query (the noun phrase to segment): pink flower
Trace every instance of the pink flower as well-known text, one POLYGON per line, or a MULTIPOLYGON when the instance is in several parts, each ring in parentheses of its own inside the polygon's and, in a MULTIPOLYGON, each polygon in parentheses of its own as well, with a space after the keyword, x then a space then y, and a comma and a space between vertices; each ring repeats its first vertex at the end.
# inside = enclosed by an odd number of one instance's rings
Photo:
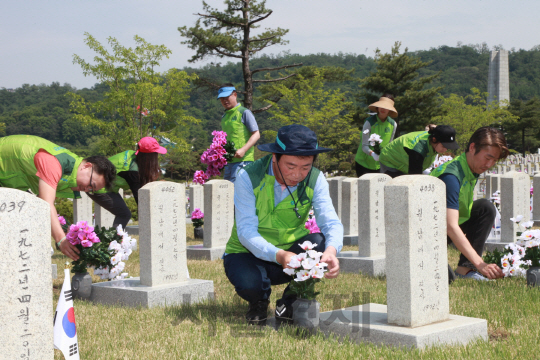
POLYGON ((200 219, 204 218, 204 213, 198 208, 197 208, 192 212, 191 217, 191 219, 200 219))
POLYGON ((87 240, 89 240, 93 243, 97 243, 101 241, 100 240, 94 232, 93 232, 89 234, 88 233, 87 240))
POLYGON ((309 230, 310 232, 310 234, 315 233, 319 233, 321 232, 320 229, 317 224, 315 218, 311 218, 313 219, 308 219, 305 224, 305 228, 309 230))
POLYGON ((92 241, 88 240, 82 240, 81 243, 82 246, 85 247, 91 247, 93 245, 92 241))
POLYGON ((66 221, 64 217, 60 215, 58 215, 58 219, 61 225, 66 225, 66 221))
POLYGON ((203 170, 200 170, 196 171, 193 178, 193 182, 198 184, 202 185, 206 182, 205 181, 209 179, 209 176, 202 171, 203 170))
POLYGON ((74 224, 70 225, 70 227, 69 232, 73 232, 75 233, 79 231, 79 229, 78 224, 74 224))

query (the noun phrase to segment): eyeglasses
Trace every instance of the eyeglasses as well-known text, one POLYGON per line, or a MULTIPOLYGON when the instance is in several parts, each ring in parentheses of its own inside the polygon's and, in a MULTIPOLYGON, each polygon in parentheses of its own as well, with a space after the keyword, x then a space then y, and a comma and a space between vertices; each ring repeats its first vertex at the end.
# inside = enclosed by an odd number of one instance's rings
POLYGON ((93 169, 93 165, 92 168, 90 179, 90 182, 88 186, 87 185, 87 189, 90 188, 90 190, 89 190, 84 191, 90 194, 93 195, 94 191, 93 185, 92 185, 93 169))

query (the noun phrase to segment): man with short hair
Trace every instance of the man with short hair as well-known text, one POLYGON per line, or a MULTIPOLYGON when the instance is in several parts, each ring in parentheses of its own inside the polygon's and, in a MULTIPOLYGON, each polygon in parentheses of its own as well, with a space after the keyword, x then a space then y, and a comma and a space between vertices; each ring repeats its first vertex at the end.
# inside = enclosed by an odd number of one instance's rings
POLYGON ((228 83, 223 85, 218 91, 218 98, 225 109, 225 112, 221 120, 222 130, 227 133, 227 140, 234 142, 236 149, 234 159, 227 164, 224 169, 224 179, 234 183, 238 170, 254 161, 254 151, 253 147, 260 137, 258 126, 254 116, 252 112, 237 102, 237 93, 235 88, 232 84, 228 83))
MULTIPOLYGON (((339 272, 339 262, 336 256, 343 246, 343 227, 334 209, 329 193, 329 186, 323 174, 312 165, 317 154, 333 150, 318 146, 316 134, 305 126, 293 124, 279 129, 275 142, 258 146, 260 150, 273 153, 260 159, 238 172, 234 192, 235 214, 235 223, 225 251, 224 260, 225 272, 239 296, 250 303, 246 318, 249 324, 262 325, 266 323, 271 286, 290 282, 293 278, 283 272, 294 255, 303 252, 299 245, 306 241, 317 244, 316 250, 323 253, 320 261, 329 264, 325 278, 336 278, 339 272), (312 207, 318 225, 323 233, 310 234, 305 225, 312 207)), ((297 297, 287 293, 287 287, 282 298, 276 303, 276 320, 283 322, 292 322, 292 304, 297 297)))
POLYGON ((73 198, 80 198, 79 192, 83 191, 92 193, 105 187, 109 189, 116 175, 116 170, 112 163, 104 156, 94 156, 83 159, 68 150, 40 137, 27 135, 14 135, 0 138, 0 187, 12 188, 24 191, 30 190, 40 198, 49 203, 51 211, 51 235, 62 253, 74 260, 78 259, 78 249, 67 241, 59 220, 54 203, 56 197, 73 198))
MULTIPOLYGON (((501 269, 495 264, 488 264, 483 261, 482 254, 485 243, 493 225, 496 214, 494 205, 486 199, 473 200, 474 190, 479 175, 489 169, 499 160, 508 157, 508 147, 504 136, 501 131, 491 127, 482 127, 475 131, 470 139, 466 151, 453 160, 442 165, 431 172, 431 176, 436 176, 446 184, 447 214, 447 227, 448 243, 453 243, 461 253, 455 273, 458 277, 479 280, 495 279, 503 276, 501 269)), ((455 279, 454 273, 449 265, 449 283, 455 279)))

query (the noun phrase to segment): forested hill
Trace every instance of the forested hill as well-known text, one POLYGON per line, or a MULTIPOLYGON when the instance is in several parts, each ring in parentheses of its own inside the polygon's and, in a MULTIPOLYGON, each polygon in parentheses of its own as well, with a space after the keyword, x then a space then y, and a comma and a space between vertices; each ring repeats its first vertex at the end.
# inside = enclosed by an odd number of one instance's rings
MULTIPOLYGON (((91 149, 92 144, 91 137, 100 135, 97 129, 84 128, 73 120, 69 111, 69 102, 65 95, 69 90, 81 93, 87 100, 100 99, 107 88, 99 83, 91 89, 76 90, 68 84, 54 83, 50 85, 26 85, 10 91, 0 87, 0 123, 5 123, 5 131, 0 126, 0 135, 23 134, 34 134, 66 146, 79 149, 82 155, 86 152, 97 153, 98 149, 91 149)), ((489 48, 484 45, 454 47, 442 46, 438 48, 410 53, 426 61, 432 61, 429 66, 421 70, 421 75, 427 75, 442 71, 441 76, 433 82, 431 86, 443 85, 442 95, 454 94, 467 95, 473 87, 487 92, 489 48)), ((353 80, 337 84, 332 82, 328 86, 346 91, 351 99, 355 100, 359 89, 359 81, 375 69, 374 58, 349 53, 300 55, 283 53, 276 56, 265 56, 252 60, 251 68, 274 66, 296 63, 321 67, 326 66, 342 67, 348 69, 355 69, 353 80)), ((513 99, 517 98, 527 100, 540 94, 540 49, 536 47, 530 50, 509 51, 510 75, 510 94, 513 99)), ((212 94, 194 88, 190 98, 189 113, 203 121, 193 127, 190 134, 196 151, 206 147, 210 141, 210 130, 219 129, 222 107, 212 94)), ((240 64, 227 63, 223 65, 217 64, 208 65, 201 68, 184 68, 189 72, 197 72, 221 82, 243 83, 240 64)), ((268 114, 263 113, 256 116, 262 130, 275 129, 280 125, 269 119, 268 114)))

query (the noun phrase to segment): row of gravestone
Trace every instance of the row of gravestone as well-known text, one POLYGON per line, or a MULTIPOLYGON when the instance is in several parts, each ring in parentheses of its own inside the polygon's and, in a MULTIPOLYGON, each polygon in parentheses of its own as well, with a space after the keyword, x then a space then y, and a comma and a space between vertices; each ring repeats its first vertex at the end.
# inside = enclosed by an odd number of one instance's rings
POLYGON ((493 173, 501 175, 513 171, 523 172, 532 176, 540 171, 540 162, 533 162, 531 163, 519 163, 521 164, 507 163, 497 164, 492 170, 488 170, 487 173, 493 173))

